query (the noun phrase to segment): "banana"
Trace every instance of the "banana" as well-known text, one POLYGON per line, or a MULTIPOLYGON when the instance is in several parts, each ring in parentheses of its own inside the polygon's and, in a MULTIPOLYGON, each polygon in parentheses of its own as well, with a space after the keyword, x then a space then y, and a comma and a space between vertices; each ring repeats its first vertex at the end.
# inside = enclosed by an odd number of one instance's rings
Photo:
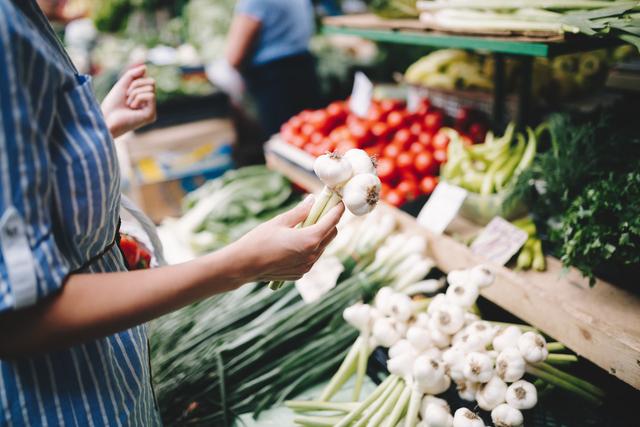
POLYGON ((405 73, 405 79, 410 83, 421 84, 427 75, 440 72, 443 67, 454 61, 466 58, 468 55, 465 51, 456 49, 441 49, 433 52, 419 60, 408 68, 405 73))

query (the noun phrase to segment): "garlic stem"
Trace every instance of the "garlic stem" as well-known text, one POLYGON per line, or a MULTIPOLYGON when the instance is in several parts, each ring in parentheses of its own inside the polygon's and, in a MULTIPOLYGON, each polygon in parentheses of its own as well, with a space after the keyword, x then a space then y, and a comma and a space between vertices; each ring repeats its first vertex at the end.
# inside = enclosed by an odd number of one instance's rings
POLYGON ((392 410, 395 406, 399 400, 400 396, 403 394, 406 387, 403 381, 400 381, 395 387, 393 391, 375 414, 371 417, 370 421, 365 425, 368 427, 378 427, 392 410))
POLYGON ((404 412, 412 393, 411 389, 404 384, 404 389, 391 413, 385 423, 385 427, 395 427, 404 412))
POLYGON ((348 414, 337 423, 334 427, 347 427, 371 405, 390 387, 394 387, 399 380, 398 376, 390 375, 355 409, 348 414))
POLYGON ((317 221, 323 214, 327 205, 331 199, 336 193, 326 186, 325 186, 322 191, 319 197, 315 201, 313 206, 309 214, 303 223, 301 227, 307 227, 307 226, 315 224, 317 221))
POLYGON ((361 418, 355 423, 353 427, 363 427, 368 426, 369 420, 373 417, 380 411, 382 406, 390 399, 396 388, 396 386, 389 386, 380 396, 377 400, 370 405, 363 413, 361 418))
POLYGON ((557 342, 550 342, 548 343, 547 344, 547 348, 549 352, 560 351, 565 350, 566 348, 563 343, 557 342))
POLYGON ((562 354, 552 353, 547 356, 546 362, 549 363, 553 363, 557 362, 564 363, 568 363, 577 362, 578 360, 577 356, 570 354, 562 354))
POLYGON ((533 365, 536 368, 540 369, 549 373, 550 374, 562 379, 575 385, 601 398, 605 396, 605 392, 598 387, 588 382, 568 373, 558 369, 544 362, 533 365))
POLYGON ((368 358, 370 353, 369 348, 369 331, 365 330, 361 336, 362 343, 361 344, 358 353, 355 383, 353 393, 353 400, 357 402, 360 398, 361 391, 364 378, 366 374, 366 370, 368 358))
POLYGON ((334 402, 312 401, 286 401, 285 406, 296 412, 326 411, 334 411, 347 413, 357 407, 358 403, 344 402, 334 402))
POLYGON ((299 416, 294 418, 294 424, 309 427, 330 427, 334 426, 337 421, 339 421, 340 417, 332 417, 310 416, 299 416))
POLYGON ((362 338, 357 338, 339 368, 323 391, 319 399, 321 401, 329 401, 355 372, 356 368, 356 360, 360 347, 362 344, 362 338))
POLYGON ((415 427, 418 421, 418 413, 419 413, 422 400, 422 394, 414 384, 411 388, 411 395, 407 412, 405 419, 404 427, 415 427))
POLYGON ((494 321, 490 321, 490 323, 491 323, 498 326, 515 326, 519 328, 523 332, 527 332, 529 331, 534 332, 538 332, 538 330, 528 325, 517 324, 511 323, 494 321))
POLYGON ((573 393, 596 405, 600 405, 602 402, 600 398, 570 382, 555 376, 541 369, 529 365, 527 368, 528 373, 556 386, 573 393))

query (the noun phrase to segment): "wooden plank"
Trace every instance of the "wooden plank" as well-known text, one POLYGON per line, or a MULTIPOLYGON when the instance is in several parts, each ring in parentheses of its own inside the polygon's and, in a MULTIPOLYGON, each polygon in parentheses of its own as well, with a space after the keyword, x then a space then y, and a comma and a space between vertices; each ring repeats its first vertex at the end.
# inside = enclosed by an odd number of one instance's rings
MULTIPOLYGON (((493 265, 497 280, 492 286, 481 291, 484 297, 561 342, 569 348, 635 388, 640 390, 640 297, 600 280, 593 288, 574 268, 565 270, 558 259, 547 257, 547 272, 516 272, 504 267, 493 265)), ((383 204, 381 208, 394 213, 405 228, 428 238, 430 252, 439 268, 446 272, 456 269, 467 268, 487 261, 472 254, 468 248, 448 235, 436 235, 419 226, 413 217, 399 210, 383 204)), ((268 166, 286 175, 293 181, 312 191, 316 191, 322 186, 313 174, 298 167, 292 162, 267 151, 268 166)), ((449 228, 448 233, 466 236, 477 231, 479 227, 461 218, 457 218, 449 228)))

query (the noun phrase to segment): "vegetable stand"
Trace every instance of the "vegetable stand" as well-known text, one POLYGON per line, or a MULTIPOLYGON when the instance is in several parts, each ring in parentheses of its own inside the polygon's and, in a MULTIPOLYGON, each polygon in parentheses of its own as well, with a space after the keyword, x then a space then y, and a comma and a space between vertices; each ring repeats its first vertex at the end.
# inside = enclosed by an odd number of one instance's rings
POLYGON ((473 34, 451 34, 427 30, 427 25, 417 20, 406 19, 394 20, 386 20, 370 15, 353 15, 325 18, 322 29, 325 34, 340 34, 357 36, 378 42, 392 43, 439 48, 455 48, 491 52, 495 58, 496 64, 493 110, 494 123, 498 126, 504 124, 506 93, 504 85, 505 73, 504 61, 506 56, 517 58, 521 63, 522 71, 518 93, 517 122, 521 125, 529 124, 530 118, 532 62, 533 57, 553 57, 558 55, 588 51, 615 45, 617 42, 610 40, 576 37, 566 38, 562 36, 550 34, 535 37, 499 35, 488 36, 473 34))
MULTIPOLYGON (((559 260, 547 256, 547 272, 515 272, 505 267, 496 267, 496 280, 493 286, 482 290, 482 295, 487 299, 567 345, 574 351, 635 388, 640 388, 640 298, 601 280, 591 289, 587 281, 574 269, 564 270, 559 260)), ((413 217, 396 209, 383 205, 382 209, 389 209, 397 216, 405 228, 428 237, 431 255, 440 269, 446 272, 456 269, 466 268, 481 263, 482 259, 476 256, 464 245, 455 240, 452 235, 468 235, 477 231, 478 227, 459 217, 448 227, 446 236, 431 233, 419 225, 413 217)), ((282 173, 298 184, 312 191, 319 190, 320 184, 313 173, 301 165, 313 163, 311 156, 274 138, 264 147, 269 167, 282 173)))

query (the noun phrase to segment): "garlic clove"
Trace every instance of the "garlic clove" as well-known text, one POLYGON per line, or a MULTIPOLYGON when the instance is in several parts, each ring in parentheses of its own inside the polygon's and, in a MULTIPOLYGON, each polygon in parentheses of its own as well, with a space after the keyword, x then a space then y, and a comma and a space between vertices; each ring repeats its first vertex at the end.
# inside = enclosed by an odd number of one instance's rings
POLYGON ((379 311, 382 315, 386 316, 390 316, 393 314, 391 302, 391 296, 395 294, 395 292, 392 288, 388 287, 382 287, 377 293, 374 301, 374 305, 379 311))
POLYGON ((479 265, 472 268, 469 272, 469 281, 480 288, 489 287, 495 280, 495 273, 491 269, 491 268, 485 265, 479 265))
POLYGON ((426 356, 420 356, 415 359, 413 366, 413 378, 419 382, 426 386, 433 386, 442 382, 442 378, 445 377, 445 364, 426 356))
POLYGON ((456 286, 460 285, 464 286, 465 284, 469 282, 470 274, 469 270, 452 270, 447 276, 447 281, 450 286, 456 286))
POLYGON ((467 309, 474 305, 479 295, 479 290, 477 286, 472 284, 468 284, 464 285, 457 284, 455 285, 451 285, 447 288, 446 292, 446 296, 449 303, 457 305, 463 308, 467 309))
POLYGON ((387 348, 392 346, 398 341, 402 338, 395 328, 393 323, 391 319, 387 318, 380 318, 374 322, 372 330, 372 335, 380 345, 387 348))
POLYGON ((436 328, 445 334, 452 335, 459 331, 464 326, 464 312, 462 308, 456 305, 446 303, 436 309, 432 316, 436 328))
POLYGON ((381 188, 381 181, 375 174, 359 174, 351 178, 344 186, 342 193, 342 199, 347 209, 355 215, 360 216, 370 213, 376 206, 378 202, 381 188))
POLYGON ((456 387, 459 397, 464 400, 471 402, 474 402, 476 399, 476 394, 479 388, 479 384, 472 382, 463 380, 461 381, 456 381, 456 387))
POLYGON ((414 326, 409 327, 406 334, 407 339, 415 349, 421 352, 425 351, 432 347, 433 345, 430 334, 428 330, 417 325, 412 325, 414 326))
POLYGON ((364 174, 376 174, 376 167, 373 160, 364 150, 358 149, 349 149, 343 156, 350 164, 353 171, 353 175, 364 174))
POLYGON ((333 189, 340 186, 349 181, 353 174, 351 164, 338 153, 334 152, 335 153, 326 154, 319 156, 314 163, 314 171, 320 180, 328 187, 333 189))
POLYGON ((357 303, 347 308, 343 311, 343 317, 347 323, 353 326, 361 332, 369 330, 371 325, 372 315, 372 308, 369 304, 357 303))
POLYGON ((493 361, 487 354, 479 352, 470 352, 465 358, 465 364, 463 370, 465 376, 469 381, 483 383, 489 382, 493 375, 493 361))
POLYGON ((447 405, 446 407, 437 403, 430 403, 420 412, 426 427, 453 427, 453 417, 450 412, 447 405))
POLYGON ((515 347, 511 347, 503 350, 496 358, 496 374, 504 381, 510 383, 520 380, 525 375, 526 363, 519 350, 515 347))
POLYGON ((542 335, 534 332, 525 332, 518 340, 517 347, 525 360, 530 363, 538 363, 546 360, 548 353, 546 345, 546 341, 542 335))
POLYGON ((511 347, 517 347, 519 338, 523 335, 520 328, 514 325, 511 325, 504 328, 501 328, 493 339, 492 343, 494 350, 499 351, 499 352, 511 347))
POLYGON ((393 358, 403 353, 408 352, 413 352, 417 357, 418 353, 412 345, 407 339, 401 339, 389 348, 388 354, 389 358, 393 358))
POLYGON ((393 316, 398 320, 402 322, 407 322, 413 314, 413 308, 412 301, 410 297, 404 294, 398 292, 391 295, 391 311, 393 316))
POLYGON ((505 396, 507 404, 514 408, 521 410, 532 409, 537 403, 537 391, 534 385, 524 380, 516 381, 508 387, 505 396))
POLYGON ((508 405, 503 403, 499 405, 491 411, 491 417, 495 427, 522 427, 524 423, 524 419, 523 415, 521 411, 508 405))
POLYGON ((482 384, 476 394, 476 400, 480 408, 487 411, 491 411, 500 404, 505 402, 505 396, 508 386, 504 381, 497 376, 493 376, 486 384, 482 384))
POLYGON ((478 415, 466 408, 461 408, 455 411, 453 422, 453 427, 485 427, 484 423, 478 415))

